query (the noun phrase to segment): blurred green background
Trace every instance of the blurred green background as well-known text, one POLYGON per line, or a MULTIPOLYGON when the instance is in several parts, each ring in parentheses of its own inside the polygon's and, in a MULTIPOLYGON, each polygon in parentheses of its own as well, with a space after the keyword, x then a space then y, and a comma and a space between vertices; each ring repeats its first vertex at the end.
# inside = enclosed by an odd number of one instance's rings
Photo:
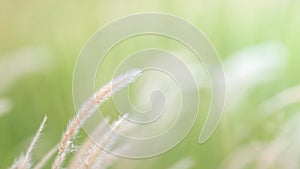
MULTIPOLYGON (((231 76, 226 70, 232 68, 230 60, 237 55, 243 55, 245 48, 255 52, 247 52, 251 62, 251 54, 260 53, 262 49, 258 45, 276 42, 280 46, 272 48, 271 56, 261 62, 264 52, 253 58, 257 64, 263 63, 263 68, 273 63, 275 59, 279 60, 276 69, 266 69, 254 75, 265 81, 252 80, 245 76, 251 85, 242 97, 228 96, 225 112, 221 123, 213 137, 203 145, 197 144, 197 138, 205 115, 201 115, 198 121, 189 136, 180 144, 169 152, 152 159, 138 160, 124 160, 127 165, 139 168, 166 168, 185 158, 193 158, 193 168, 263 168, 266 164, 270 163, 267 168, 300 168, 300 152, 289 151, 291 147, 300 150, 298 131, 300 126, 293 122, 300 110, 300 93, 298 88, 292 88, 299 85, 300 59, 299 37, 300 31, 300 0, 268 0, 264 1, 226 0, 207 1, 189 0, 160 1, 156 0, 148 1, 131 0, 127 1, 70 1, 44 0, 40 1, 0 0, 0 103, 4 109, 0 116, 0 168, 7 168, 21 152, 25 150, 45 114, 49 117, 46 128, 34 155, 37 159, 57 142, 74 112, 72 100, 72 78, 77 56, 85 43, 92 34, 104 25, 120 17, 142 12, 162 12, 175 15, 185 19, 195 25, 207 35, 216 48, 225 66, 225 75, 231 76), (244 167, 240 164, 231 165, 231 161, 248 163, 244 167), (294 165, 285 162, 284 158, 290 159, 294 165), (272 54, 281 56, 272 58, 272 54)), ((168 49, 168 44, 161 40, 158 44, 168 49)), ((103 73, 102 75, 107 81, 110 77, 103 73)), ((108 64, 106 71, 111 70, 108 64)), ((237 94, 240 88, 236 87, 237 94)), ((109 110, 109 105, 104 108, 109 110)), ((153 45, 158 43, 154 40, 153 45)))

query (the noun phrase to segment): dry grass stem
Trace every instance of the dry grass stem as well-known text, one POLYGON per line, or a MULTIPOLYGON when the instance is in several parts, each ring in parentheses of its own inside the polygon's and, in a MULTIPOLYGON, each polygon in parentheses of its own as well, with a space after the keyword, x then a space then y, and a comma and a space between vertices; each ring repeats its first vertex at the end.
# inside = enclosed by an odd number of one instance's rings
POLYGON ((56 152, 57 150, 57 146, 59 145, 55 145, 49 152, 48 150, 48 153, 35 165, 33 169, 42 169, 44 166, 49 160, 56 152))
POLYGON ((81 164, 83 159, 84 159, 85 153, 89 150, 90 146, 94 144, 94 142, 92 138, 95 138, 100 137, 100 136, 105 130, 106 123, 109 121, 109 118, 104 118, 101 123, 93 130, 91 136, 86 139, 81 145, 79 149, 72 159, 70 163, 68 168, 79 168, 80 164, 81 164))

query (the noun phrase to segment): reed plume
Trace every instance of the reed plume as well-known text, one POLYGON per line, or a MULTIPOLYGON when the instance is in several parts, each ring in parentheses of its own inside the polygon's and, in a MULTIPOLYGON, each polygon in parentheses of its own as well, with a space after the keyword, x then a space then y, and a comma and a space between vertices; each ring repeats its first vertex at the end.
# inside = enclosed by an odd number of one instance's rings
POLYGON ((89 117, 93 114, 98 107, 114 94, 122 88, 133 82, 141 73, 141 71, 139 70, 133 70, 131 71, 126 73, 114 79, 106 85, 99 89, 86 103, 82 105, 82 107, 77 114, 77 116, 72 119, 67 128, 67 129, 63 135, 61 141, 59 145, 58 152, 57 156, 52 166, 52 169, 60 169, 72 142, 72 138, 78 133, 80 126, 80 124, 83 124, 86 120, 89 117))

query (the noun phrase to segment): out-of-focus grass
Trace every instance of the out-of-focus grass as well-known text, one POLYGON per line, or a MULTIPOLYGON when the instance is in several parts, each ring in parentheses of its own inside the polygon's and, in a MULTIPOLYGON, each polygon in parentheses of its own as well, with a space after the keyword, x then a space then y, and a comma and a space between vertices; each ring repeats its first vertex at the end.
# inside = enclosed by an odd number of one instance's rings
MULTIPOLYGON (((52 63, 47 71, 37 72, 25 75, 17 80, 4 91, 0 93, 1 97, 10 98, 12 102, 12 108, 9 113, 0 117, 0 168, 6 168, 19 153, 23 151, 41 120, 46 113, 49 117, 44 136, 41 141, 36 156, 44 152, 57 142, 68 121, 75 114, 72 102, 72 75, 76 59, 81 48, 89 37, 100 27, 116 18, 139 12, 165 12, 184 18, 197 26, 210 38, 224 62, 233 53, 245 47, 270 41, 279 41, 286 47, 288 53, 284 69, 277 73, 278 75, 273 82, 258 86, 251 93, 245 102, 232 112, 226 111, 222 122, 214 136, 204 145, 197 145, 197 137, 201 124, 197 123, 189 137, 177 147, 169 152, 153 159, 141 161, 127 160, 132 163, 153 163, 150 168, 165 168, 180 159, 189 156, 194 157, 196 162, 195 168, 217 168, 234 149, 251 141, 270 140, 280 128, 285 118, 275 121, 279 115, 275 114, 268 118, 263 117, 257 109, 262 102, 286 88, 299 84, 300 60, 299 40, 296 36, 300 34, 300 2, 296 0, 241 1, 237 0, 199 1, 195 0, 179 1, 140 1, 136 0, 124 1, 55 1, 45 0, 41 1, 1 0, 0 11, 0 61, 8 54, 25 46, 45 46, 50 50, 52 63), (243 140, 239 140, 234 132, 242 124, 254 129, 249 133, 242 131, 246 135, 243 140), (275 123, 271 125, 271 129, 266 126, 270 120, 275 123)), ((299 105, 295 105, 283 111, 291 118, 299 109, 299 105)), ((153 42, 168 49, 167 44, 153 42)), ((199 122, 203 122, 204 115, 200 115, 199 122)), ((106 71, 111 70, 107 66, 106 71)), ((7 75, 11 75, 8 70, 7 75)))

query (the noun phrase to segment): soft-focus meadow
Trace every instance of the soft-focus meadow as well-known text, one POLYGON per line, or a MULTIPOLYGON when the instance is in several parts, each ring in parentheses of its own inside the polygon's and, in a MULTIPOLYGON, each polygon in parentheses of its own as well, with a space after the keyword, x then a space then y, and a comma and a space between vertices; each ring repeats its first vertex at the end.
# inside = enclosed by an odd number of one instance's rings
MULTIPOLYGON (((207 35, 218 51, 226 74, 227 94, 226 106, 222 120, 214 135, 203 145, 198 144, 198 136, 206 116, 205 111, 210 100, 209 94, 205 87, 200 88, 201 102, 201 112, 194 127, 184 141, 168 152, 153 158, 140 160, 120 159, 111 168, 176 168, 233 169, 250 168, 295 169, 300 168, 300 56, 299 40, 300 30, 300 0, 267 0, 263 1, 227 0, 208 1, 188 0, 161 1, 157 0, 145 1, 132 0, 126 1, 70 1, 44 0, 40 1, 0 0, 0 168, 7 168, 26 148, 45 115, 49 117, 45 129, 33 153, 33 162, 37 160, 58 142, 68 122, 75 114, 72 95, 72 77, 77 57, 81 49, 92 34, 104 25, 117 18, 140 12, 162 12, 172 14, 187 20, 196 26, 207 35)), ((161 48, 176 52, 182 51, 181 46, 163 37, 153 37, 145 36, 125 43, 110 54, 112 59, 105 60, 104 65, 98 73, 99 77, 97 87, 110 80, 112 72, 122 57, 131 53, 138 49, 153 47, 161 48)), ((107 102, 101 109, 106 115, 116 119, 116 115, 109 115, 113 108, 112 100, 107 102)), ((85 133, 81 131, 77 141, 84 139, 85 133)), ((190 63, 195 66, 202 63, 190 63)))

